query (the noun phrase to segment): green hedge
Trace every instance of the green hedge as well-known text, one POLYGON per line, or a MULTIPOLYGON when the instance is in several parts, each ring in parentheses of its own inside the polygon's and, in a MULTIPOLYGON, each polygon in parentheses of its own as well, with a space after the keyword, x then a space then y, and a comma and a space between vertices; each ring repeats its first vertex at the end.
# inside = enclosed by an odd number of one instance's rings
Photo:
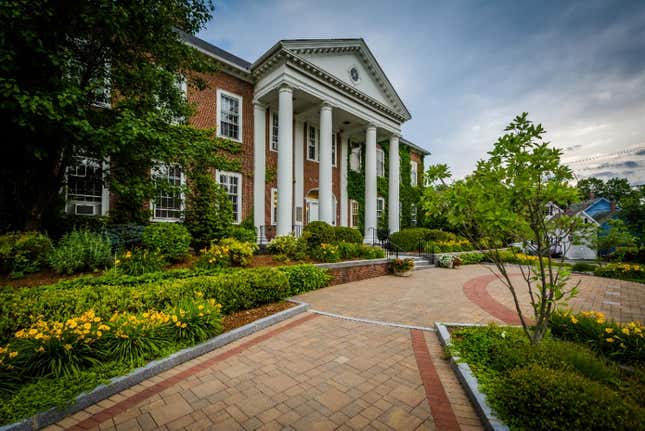
POLYGON ((334 227, 335 235, 335 240, 338 242, 345 242, 357 244, 361 244, 363 241, 363 235, 358 229, 349 227, 339 226, 334 227))
POLYGON ((311 265, 295 265, 281 267, 278 269, 287 276, 289 283, 289 288, 288 295, 291 296, 325 287, 333 277, 329 273, 327 270, 311 265))
POLYGON ((418 249, 420 241, 430 241, 441 242, 454 241, 460 238, 453 233, 436 229, 420 228, 408 228, 392 234, 390 236, 390 240, 405 251, 413 251, 418 249))

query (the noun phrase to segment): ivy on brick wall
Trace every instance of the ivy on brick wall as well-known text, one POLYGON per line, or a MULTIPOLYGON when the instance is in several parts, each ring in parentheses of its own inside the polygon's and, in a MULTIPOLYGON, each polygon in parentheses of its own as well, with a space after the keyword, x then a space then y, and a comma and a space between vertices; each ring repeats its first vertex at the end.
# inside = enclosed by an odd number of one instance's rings
MULTIPOLYGON (((423 216, 420 207, 421 187, 411 184, 410 149, 407 145, 399 144, 400 170, 400 184, 399 195, 401 215, 400 228, 412 227, 411 208, 413 204, 417 206, 417 226, 423 225, 423 216)), ((361 171, 357 172, 349 169, 352 146, 348 149, 348 195, 349 199, 357 201, 359 205, 359 229, 364 232, 365 180, 365 146, 361 143, 361 171)), ((377 177, 377 196, 385 199, 385 210, 382 217, 384 219, 376 222, 381 226, 387 226, 388 202, 389 153, 389 141, 378 142, 385 154, 385 177, 377 177)), ((423 160, 418 167, 419 176, 423 174, 423 160)), ((348 210, 351 212, 351 205, 348 210)))

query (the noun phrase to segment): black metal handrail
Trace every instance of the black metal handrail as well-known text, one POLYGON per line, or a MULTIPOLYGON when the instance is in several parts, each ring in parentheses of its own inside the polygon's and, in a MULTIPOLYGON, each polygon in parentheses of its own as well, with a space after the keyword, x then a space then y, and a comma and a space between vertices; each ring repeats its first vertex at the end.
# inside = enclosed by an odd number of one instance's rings
POLYGON ((434 242, 425 240, 421 238, 418 243, 417 250, 418 257, 422 257, 428 260, 428 262, 432 264, 435 263, 435 247, 434 242), (430 247, 427 245, 430 244, 430 247))
POLYGON ((393 255, 395 259, 399 259, 399 253, 403 253, 404 251, 401 247, 394 243, 388 238, 385 242, 384 247, 386 254, 386 259, 392 259, 393 255))

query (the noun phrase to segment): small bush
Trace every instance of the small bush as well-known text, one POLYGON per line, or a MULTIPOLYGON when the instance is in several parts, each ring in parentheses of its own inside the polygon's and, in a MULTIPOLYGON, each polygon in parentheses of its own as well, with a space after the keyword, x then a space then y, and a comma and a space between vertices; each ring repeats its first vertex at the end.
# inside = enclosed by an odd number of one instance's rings
POLYGON ((106 230, 106 233, 111 242, 113 251, 131 250, 138 247, 142 246, 142 237, 144 229, 144 226, 136 223, 128 223, 124 224, 117 224, 109 225, 106 230))
POLYGON ((50 240, 46 235, 36 232, 17 232, 0 236, 0 271, 7 273, 14 278, 22 277, 26 273, 38 272, 44 267, 47 262, 47 257, 52 249, 52 244, 50 240))
POLYGON ((597 265, 582 262, 578 262, 572 265, 572 271, 581 272, 594 272, 594 271, 597 267, 597 265))
POLYGON ((430 242, 425 245, 426 250, 430 249, 434 251, 432 252, 439 253, 454 252, 469 251, 474 249, 474 246, 467 240, 460 239, 456 240, 442 241, 430 242))
POLYGON ((337 242, 344 242, 357 244, 361 244, 363 241, 363 236, 359 229, 349 227, 339 226, 334 227, 335 234, 335 238, 337 242))
POLYGON ((302 237, 305 241, 309 249, 313 249, 318 247, 322 244, 333 244, 336 240, 334 227, 325 222, 319 221, 315 221, 306 225, 304 228, 302 237))
POLYGON ((153 223, 145 227, 142 234, 142 243, 146 248, 157 251, 168 260, 176 262, 184 259, 189 255, 191 239, 191 236, 187 229, 184 225, 177 223, 161 223, 153 223))
POLYGON ((111 244, 109 240, 105 235, 85 230, 73 231, 63 236, 49 256, 49 262, 51 266, 56 272, 61 273, 72 274, 89 270, 97 270, 110 266, 112 261, 111 252, 111 244))
POLYGON ((256 233, 254 229, 250 229, 240 226, 231 226, 227 232, 227 236, 235 239, 241 242, 257 243, 257 237, 256 233))
POLYGON ((515 369, 495 384, 490 399, 492 405, 504 421, 512 427, 534 430, 570 430, 574 429, 605 430, 632 430, 641 429, 645 419, 644 410, 627 402, 617 394, 599 383, 589 380, 570 371, 550 369, 537 364, 532 364, 526 367, 515 369))
POLYGON ((360 245, 360 257, 367 259, 376 259, 385 257, 385 251, 380 247, 376 246, 364 245, 360 245))
POLYGON ((318 246, 310 249, 309 252, 311 257, 317 261, 329 263, 336 262, 340 260, 340 254, 338 245, 323 243, 318 246))
POLYGON ((485 255, 482 253, 478 252, 474 252, 472 253, 464 253, 459 255, 459 257, 463 265, 476 264, 480 263, 485 260, 485 255))
POLYGON ((352 259, 357 258, 361 256, 361 244, 358 244, 350 242, 341 241, 336 244, 338 248, 339 252, 340 258, 344 260, 347 259, 352 259))
POLYGON ((295 265, 282 267, 278 269, 287 275, 289 283, 289 296, 297 295, 305 292, 322 288, 326 286, 332 278, 332 277, 327 270, 311 265, 306 264, 304 265, 295 265))
POLYGON ((597 267, 594 271, 594 275, 602 277, 630 280, 639 281, 645 281, 645 265, 621 263, 611 263, 606 265, 597 267))
POLYGON ((257 244, 249 242, 241 242, 233 238, 224 238, 218 244, 213 244, 207 249, 203 249, 196 265, 203 268, 216 267, 241 266, 242 267, 249 266, 251 262, 253 254, 257 249, 257 244))
POLYGON ((269 243, 268 248, 271 254, 284 256, 288 259, 301 260, 306 257, 306 242, 302 239, 296 238, 292 235, 283 235, 275 238, 269 243))
POLYGON ((407 228, 390 235, 390 240, 404 251, 413 251, 418 250, 419 246, 425 246, 425 242, 430 241, 436 242, 441 241, 454 241, 458 239, 456 235, 450 232, 445 232, 437 229, 417 228, 407 228))
POLYGON ((137 248, 132 251, 129 250, 117 256, 115 263, 115 269, 118 273, 136 276, 161 270, 165 266, 165 261, 162 255, 156 250, 141 249, 137 248))

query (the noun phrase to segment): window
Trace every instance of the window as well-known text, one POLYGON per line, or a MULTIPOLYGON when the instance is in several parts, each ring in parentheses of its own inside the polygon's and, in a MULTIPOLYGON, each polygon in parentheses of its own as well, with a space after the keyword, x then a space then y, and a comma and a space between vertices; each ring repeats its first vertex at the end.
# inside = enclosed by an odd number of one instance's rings
POLYGON ((278 136, 279 118, 277 112, 271 112, 271 126, 270 130, 271 134, 271 144, 270 149, 274 151, 278 151, 278 136))
POLYGON ((101 76, 97 78, 98 84, 93 90, 94 96, 92 103, 93 106, 104 108, 111 108, 111 63, 108 61, 104 63, 104 66, 100 73, 101 76))
POLYGON ((376 157, 377 163, 376 168, 377 176, 380 177, 384 177, 385 175, 385 155, 384 151, 380 148, 376 148, 376 157))
POLYGON ((217 90, 219 110, 218 111, 219 117, 218 126, 218 136, 238 141, 242 141, 242 97, 226 92, 222 90, 217 90))
POLYGON ((350 226, 358 228, 359 226, 359 204, 356 200, 351 200, 350 203, 350 226))
POLYGON ((183 208, 184 210, 184 196, 182 192, 179 188, 185 183, 183 172, 180 166, 176 164, 162 164, 152 169, 152 175, 157 183, 162 183, 159 194, 157 195, 152 204, 153 212, 153 220, 160 221, 177 221, 181 219, 183 208))
POLYGON ((227 193, 232 203, 233 209, 233 223, 241 223, 242 185, 242 176, 240 173, 236 173, 223 171, 217 171, 216 175, 217 181, 224 189, 227 193))
POLYGON ((381 218, 384 214, 385 210, 385 199, 381 197, 378 197, 377 200, 377 220, 381 220, 381 218))
POLYGON ((318 130, 313 126, 308 126, 307 147, 307 160, 314 161, 318 161, 318 149, 319 137, 318 130))
POLYGON ((277 223, 277 214, 278 214, 277 210, 278 206, 278 193, 277 188, 272 188, 271 191, 271 225, 276 225, 277 223))
POLYGON ((359 145, 354 147, 353 147, 350 154, 350 169, 356 172, 360 172, 361 168, 361 146, 359 145))
MULTIPOLYGON (((188 97, 188 90, 187 81, 184 76, 180 76, 178 80, 177 80, 175 84, 177 88, 181 93, 183 100, 186 101, 188 97)), ((182 124, 186 123, 186 118, 183 116, 177 116, 173 118, 171 124, 182 124)))
POLYGON ((336 134, 332 134, 332 166, 337 166, 337 155, 336 157, 337 151, 337 147, 336 134))
POLYGON ((67 169, 67 187, 66 212, 72 214, 80 215, 97 216, 107 214, 108 198, 109 193, 104 184, 103 178, 104 174, 104 163, 100 160, 95 158, 81 157, 75 157, 73 164, 67 169))
POLYGON ((411 184, 412 186, 416 186, 418 185, 417 166, 418 166, 416 161, 411 161, 410 164, 411 180, 411 184))
POLYGON ((417 226, 417 209, 415 204, 411 204, 410 209, 411 215, 410 219, 412 227, 413 226, 417 226))

